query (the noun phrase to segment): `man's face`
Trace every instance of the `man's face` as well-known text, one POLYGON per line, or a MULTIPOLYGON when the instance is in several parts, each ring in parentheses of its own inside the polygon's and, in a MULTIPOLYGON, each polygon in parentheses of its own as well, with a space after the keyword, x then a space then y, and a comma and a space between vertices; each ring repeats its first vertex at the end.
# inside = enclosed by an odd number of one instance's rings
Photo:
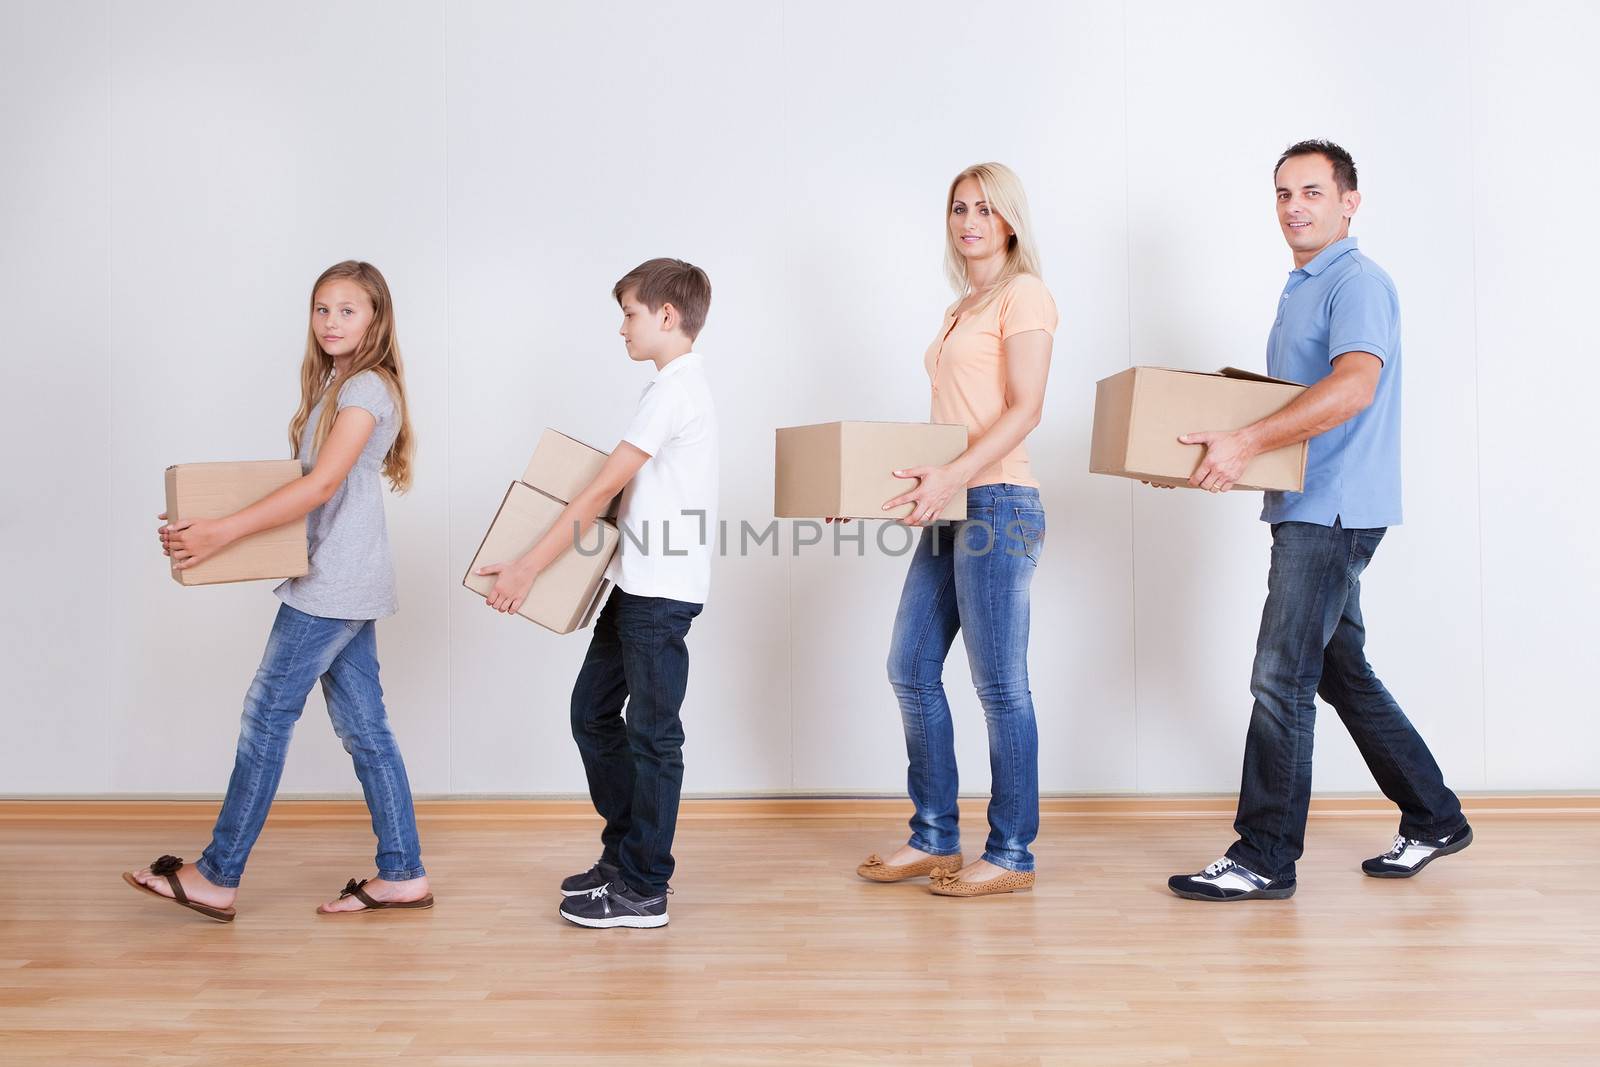
POLYGON ((1275 182, 1279 223, 1286 240, 1296 256, 1297 265, 1302 265, 1328 245, 1347 236, 1349 220, 1360 205, 1360 193, 1355 190, 1340 192, 1336 186, 1332 162, 1320 152, 1293 157, 1285 161, 1278 170, 1275 182))

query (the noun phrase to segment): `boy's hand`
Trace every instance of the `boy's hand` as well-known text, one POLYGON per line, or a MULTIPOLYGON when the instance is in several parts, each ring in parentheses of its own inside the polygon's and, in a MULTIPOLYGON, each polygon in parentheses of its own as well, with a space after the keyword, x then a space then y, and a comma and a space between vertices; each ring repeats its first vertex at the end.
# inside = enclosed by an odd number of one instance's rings
POLYGON ((224 519, 194 519, 176 526, 170 525, 163 526, 159 532, 162 539, 164 552, 174 560, 176 569, 183 570, 199 564, 210 558, 234 540, 224 519))
POLYGON ((158 538, 162 547, 163 555, 170 558, 171 550, 168 541, 169 536, 166 523, 168 516, 164 511, 157 516, 162 521, 162 525, 158 529, 158 538))
POLYGON ((901 521, 909 526, 922 526, 936 521, 954 494, 963 488, 961 481, 947 466, 922 466, 892 471, 896 478, 919 480, 917 486, 911 491, 886 502, 882 509, 887 511, 908 503, 913 505, 911 513, 901 521))
POLYGON ((521 566, 517 562, 492 564, 480 567, 476 573, 481 576, 498 576, 494 586, 486 597, 486 603, 491 609, 507 614, 517 612, 523 604, 538 573, 521 566))

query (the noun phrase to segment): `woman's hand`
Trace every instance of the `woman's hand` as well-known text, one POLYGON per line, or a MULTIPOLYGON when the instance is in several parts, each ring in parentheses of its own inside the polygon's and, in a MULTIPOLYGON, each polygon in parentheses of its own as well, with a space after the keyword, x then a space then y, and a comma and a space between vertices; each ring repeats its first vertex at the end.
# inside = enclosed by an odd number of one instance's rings
POLYGON ((508 614, 517 612, 523 604, 537 576, 537 572, 522 566, 517 562, 492 564, 481 567, 475 572, 481 576, 498 576, 495 584, 486 597, 486 604, 493 610, 508 614))
POLYGON ((918 479, 918 485, 911 491, 888 501, 882 506, 886 512, 908 503, 913 505, 911 512, 903 521, 908 526, 922 526, 936 521, 957 491, 964 489, 964 481, 947 466, 922 466, 893 471, 895 477, 905 479, 918 479))
POLYGON ((167 525, 160 528, 164 552, 174 560, 175 569, 185 570, 204 562, 212 557, 236 539, 226 519, 201 519, 188 520, 178 526, 167 525))

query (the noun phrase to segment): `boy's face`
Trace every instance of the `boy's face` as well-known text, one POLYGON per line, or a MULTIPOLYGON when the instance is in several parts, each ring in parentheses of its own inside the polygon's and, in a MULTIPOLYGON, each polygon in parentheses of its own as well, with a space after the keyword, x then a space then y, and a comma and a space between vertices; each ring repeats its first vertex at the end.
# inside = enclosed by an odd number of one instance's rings
POLYGON ((654 312, 640 302, 636 289, 628 289, 619 298, 622 314, 622 322, 619 331, 629 356, 636 361, 646 361, 654 359, 673 330, 676 316, 671 304, 664 304, 654 312))

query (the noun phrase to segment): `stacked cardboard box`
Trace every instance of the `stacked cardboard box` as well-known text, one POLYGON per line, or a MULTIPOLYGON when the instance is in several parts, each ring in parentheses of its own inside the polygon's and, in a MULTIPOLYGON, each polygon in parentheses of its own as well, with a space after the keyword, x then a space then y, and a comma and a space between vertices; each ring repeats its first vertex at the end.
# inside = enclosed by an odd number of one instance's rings
MULTIPOLYGON (((1282 409, 1307 388, 1302 385, 1231 368, 1213 374, 1140 365, 1097 382, 1089 471, 1184 487, 1204 457, 1204 446, 1181 444, 1178 437, 1193 432, 1232 430, 1247 426, 1282 409)), ((1235 489, 1302 491, 1308 447, 1304 442, 1261 454, 1247 466, 1235 489)))
MULTIPOLYGON (((521 482, 561 501, 568 503, 597 476, 609 454, 552 429, 546 429, 521 478, 521 482)), ((620 504, 620 493, 608 503, 602 515, 607 518, 616 518, 620 504)))
MULTIPOLYGON (((165 472, 166 513, 168 525, 179 525, 190 520, 219 518, 237 512, 303 475, 299 460, 288 460, 181 464, 168 467, 165 472)), ((306 520, 302 518, 273 529, 261 531, 230 544, 214 556, 194 566, 180 570, 172 560, 171 576, 185 586, 304 576, 308 571, 306 520)))
MULTIPOLYGON (((527 552, 555 525, 567 504, 595 478, 608 454, 552 430, 546 430, 521 480, 511 483, 462 583, 467 589, 486 597, 498 579, 475 573, 483 565, 512 562, 527 552)), ((604 576, 621 540, 615 523, 601 517, 578 544, 566 550, 538 576, 517 613, 561 635, 590 625, 610 586, 604 576)), ((613 498, 604 514, 615 517, 618 499, 613 498)))
MULTIPOLYGON (((965 453, 969 438, 965 425, 845 421, 776 430, 775 485, 775 516, 782 518, 853 518, 902 519, 910 516, 910 504, 886 513, 882 506, 888 500, 915 489, 915 480, 894 477, 893 471, 911 467, 943 465, 965 453)), ((953 520, 966 518, 966 494, 955 493, 939 517, 953 520)))

